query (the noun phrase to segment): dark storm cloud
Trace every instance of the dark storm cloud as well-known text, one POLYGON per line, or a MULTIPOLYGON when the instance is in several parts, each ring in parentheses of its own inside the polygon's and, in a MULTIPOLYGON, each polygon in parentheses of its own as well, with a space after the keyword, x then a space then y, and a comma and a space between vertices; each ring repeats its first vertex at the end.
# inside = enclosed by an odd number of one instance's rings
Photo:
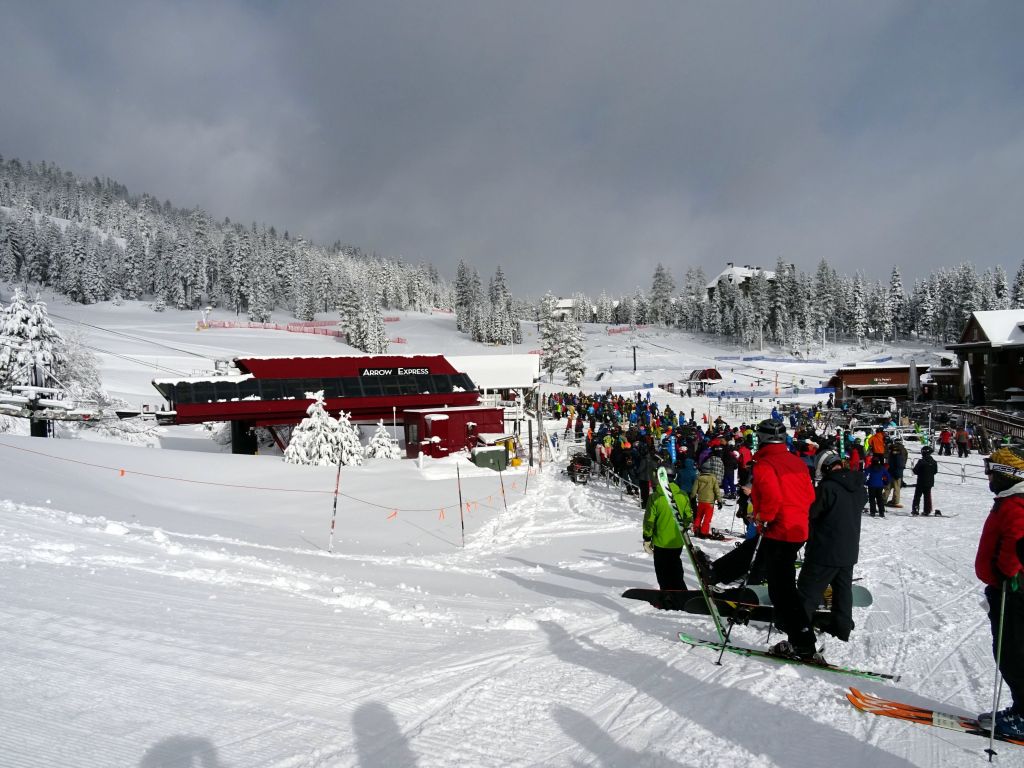
POLYGON ((558 2, 189 3, 0 3, 0 43, 6 76, 0 79, 0 153, 25 159, 50 160, 83 175, 107 175, 182 206, 200 205, 215 216, 266 222, 325 243, 339 239, 390 255, 433 262, 450 275, 462 257, 488 275, 502 262, 516 290, 530 292, 646 288, 657 261, 672 267, 678 280, 691 263, 715 273, 725 261, 771 265, 780 255, 808 270, 823 256, 842 269, 882 277, 896 262, 908 277, 963 260, 1015 269, 1022 255, 1024 58, 1018 53, 1024 6, 1018 3, 608 3, 569 0, 558 2))

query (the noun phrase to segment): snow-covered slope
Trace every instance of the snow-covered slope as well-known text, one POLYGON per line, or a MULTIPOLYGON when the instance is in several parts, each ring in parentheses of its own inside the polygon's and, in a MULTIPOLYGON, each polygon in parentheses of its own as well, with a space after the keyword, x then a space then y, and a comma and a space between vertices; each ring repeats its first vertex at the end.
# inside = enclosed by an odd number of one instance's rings
MULTIPOLYGON (((521 468, 500 476, 462 462, 462 516, 453 458, 425 464, 376 460, 342 471, 333 553, 328 553, 334 470, 291 466, 274 456, 242 457, 190 449, 212 445, 203 432, 191 428, 163 436, 165 449, 0 435, 0 584, 0 655, 4 684, 0 707, 0 764, 15 766, 462 766, 962 766, 983 762, 985 741, 860 714, 842 697, 849 680, 828 673, 727 656, 719 667, 712 652, 680 645, 677 630, 712 637, 712 625, 700 616, 664 612, 618 597, 625 587, 654 585, 653 565, 640 546, 640 511, 635 502, 598 483, 575 487, 551 465, 534 475, 521 468)), ((899 683, 859 685, 867 690, 971 713, 988 708, 993 671, 987 622, 973 568, 974 548, 991 499, 973 456, 962 484, 959 461, 943 458, 936 498, 944 519, 865 519, 858 576, 875 594, 874 606, 855 610, 857 628, 849 643, 825 642, 829 659, 903 674, 899 683)), ((188 371, 233 354, 325 354, 342 346, 331 339, 265 331, 193 330, 196 318, 169 310, 159 316, 137 306, 76 308, 50 303, 54 313, 139 338, 90 329, 91 344, 134 360, 104 356, 105 381, 119 395, 156 402, 152 364, 188 371), (186 352, 151 346, 152 339, 186 352)), ((404 316, 389 331, 408 339, 408 351, 474 354, 489 351, 455 334, 450 316, 404 316)), ((665 334, 656 342, 679 351, 665 369, 722 354, 683 334, 665 334)), ((633 363, 626 341, 594 352, 591 369, 633 363)), ((736 627, 736 643, 764 645, 764 628, 736 627)), ((1024 765, 1020 749, 1005 745, 996 761, 1024 765)), ((727 530, 732 520, 728 506, 714 522, 727 530)), ((707 543, 716 556, 732 545, 707 543)))

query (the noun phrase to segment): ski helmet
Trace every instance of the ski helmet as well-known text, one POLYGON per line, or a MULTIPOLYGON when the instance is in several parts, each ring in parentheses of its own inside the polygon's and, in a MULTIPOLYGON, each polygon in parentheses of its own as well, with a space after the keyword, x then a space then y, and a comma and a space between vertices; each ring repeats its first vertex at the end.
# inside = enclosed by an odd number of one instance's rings
POLYGON ((995 480, 1000 480, 999 484, 1004 488, 1008 487, 1024 480, 1024 449, 1017 447, 1000 447, 991 453, 989 457, 985 459, 985 472, 990 478, 990 484, 995 480))
POLYGON ((772 419, 766 419, 758 424, 756 432, 759 444, 776 444, 785 442, 786 434, 786 429, 783 423, 772 419))
POLYGON ((829 450, 825 450, 820 453, 817 458, 815 468, 815 474, 816 480, 821 480, 823 476, 837 464, 842 464, 842 459, 835 451, 829 450))
POLYGON ((921 448, 921 456, 930 456, 933 452, 933 448, 929 445, 926 445, 921 448))

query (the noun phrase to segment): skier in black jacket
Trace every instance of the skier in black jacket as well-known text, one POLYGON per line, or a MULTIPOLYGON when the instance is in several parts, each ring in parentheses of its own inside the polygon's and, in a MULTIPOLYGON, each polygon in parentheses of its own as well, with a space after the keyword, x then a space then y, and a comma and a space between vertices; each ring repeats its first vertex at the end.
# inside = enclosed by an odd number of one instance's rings
POLYGON ((938 469, 938 465, 932 455, 934 449, 926 445, 921 448, 921 457, 915 465, 912 471, 917 477, 911 515, 918 516, 922 497, 924 501, 924 516, 932 514, 932 503, 931 492, 934 485, 934 479, 938 469))
POLYGON ((834 451, 824 451, 818 456, 816 473, 820 480, 809 511, 810 529, 797 586, 804 609, 806 623, 804 632, 812 632, 811 619, 820 604, 826 587, 832 586, 831 622, 824 630, 846 642, 854 626, 852 615, 853 568, 858 559, 862 510, 866 500, 863 475, 860 471, 843 468, 842 459, 834 451))

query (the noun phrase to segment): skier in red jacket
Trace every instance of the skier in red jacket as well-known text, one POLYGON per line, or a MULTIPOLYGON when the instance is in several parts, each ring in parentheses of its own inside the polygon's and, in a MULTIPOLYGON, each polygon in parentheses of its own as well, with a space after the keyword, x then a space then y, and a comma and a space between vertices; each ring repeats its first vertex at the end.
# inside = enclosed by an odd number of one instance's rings
POLYGON ((815 634, 804 625, 802 604, 795 584, 795 564, 797 553, 807 539, 809 526, 809 508, 815 497, 811 478, 803 461, 789 451, 785 443, 787 431, 781 422, 768 419, 759 424, 757 430, 759 448, 755 456, 751 499, 756 520, 761 530, 760 557, 767 577, 769 593, 775 612, 775 624, 788 632, 788 639, 772 646, 771 653, 808 659, 816 657, 815 634))
MULTIPOLYGON (((1012 704, 994 715, 996 733, 1012 738, 1024 738, 1024 481, 1024 449, 1004 447, 996 450, 984 461, 990 489, 996 495, 995 502, 985 522, 979 543, 975 564, 976 576, 984 582, 995 654, 1001 633, 1002 647, 999 662, 999 670, 1010 691, 1012 704), (1005 593, 1005 609, 1000 616, 1000 607, 1005 593)), ((991 728, 993 713, 984 713, 977 718, 984 728, 991 728)))

